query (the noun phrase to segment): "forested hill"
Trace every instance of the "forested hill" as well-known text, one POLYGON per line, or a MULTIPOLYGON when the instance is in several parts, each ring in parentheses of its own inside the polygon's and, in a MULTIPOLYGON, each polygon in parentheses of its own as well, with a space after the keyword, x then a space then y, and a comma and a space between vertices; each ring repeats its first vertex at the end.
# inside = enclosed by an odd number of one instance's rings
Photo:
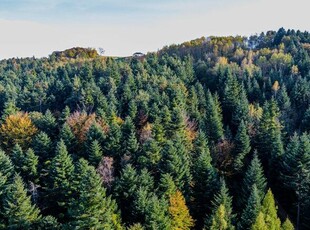
POLYGON ((77 48, 55 53, 46 58, 9 59, 0 61, 0 192, 0 229, 84 229, 173 230, 204 229, 219 230, 268 229, 277 230, 310 229, 310 114, 310 33, 281 29, 250 37, 208 37, 166 47, 155 53, 125 58, 102 57, 92 49, 77 48))

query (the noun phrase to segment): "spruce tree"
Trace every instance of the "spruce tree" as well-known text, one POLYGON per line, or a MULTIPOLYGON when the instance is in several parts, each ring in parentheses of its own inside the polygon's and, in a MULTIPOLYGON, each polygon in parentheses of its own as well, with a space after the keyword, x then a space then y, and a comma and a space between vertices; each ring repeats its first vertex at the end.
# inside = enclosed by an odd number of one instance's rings
POLYGON ((219 230, 234 229, 231 225, 229 228, 228 220, 229 222, 227 215, 226 217, 226 212, 225 207, 222 203, 216 210, 216 211, 213 216, 211 222, 211 226, 208 228, 211 230, 219 230))
POLYGON ((177 187, 177 188, 183 192, 189 189, 189 186, 191 179, 189 156, 185 146, 184 145, 181 138, 179 136, 173 141, 175 142, 169 141, 167 141, 165 147, 164 145, 163 152, 162 165, 161 169, 163 173, 168 173, 172 176, 177 187))
POLYGON ((30 181, 34 182, 37 180, 38 176, 38 163, 39 165, 38 157, 30 147, 26 152, 23 161, 23 165, 21 169, 21 174, 26 181, 30 181))
POLYGON ((275 182, 275 175, 277 170, 279 170, 279 160, 282 155, 284 151, 283 147, 281 129, 281 125, 279 121, 279 110, 275 101, 271 100, 270 102, 265 103, 261 120, 258 132, 258 142, 257 144, 258 152, 262 160, 264 166, 272 177, 273 182, 275 182))
POLYGON ((22 149, 19 144, 17 144, 13 147, 11 155, 11 159, 14 165, 17 172, 21 172, 21 168, 23 167, 24 154, 22 149))
POLYGON ((223 128, 221 110, 220 105, 216 102, 218 102, 212 95, 210 91, 208 91, 207 94, 207 102, 205 126, 206 126, 207 133, 209 140, 216 144, 219 140, 223 138, 224 134, 224 130, 223 128))
POLYGON ((307 200, 309 196, 310 186, 310 173, 309 169, 310 165, 310 138, 308 134, 305 133, 300 137, 296 134, 292 137, 287 147, 286 154, 284 154, 283 158, 281 170, 281 178, 282 182, 286 188, 294 192, 296 197, 297 215, 297 222, 296 224, 297 230, 300 226, 300 220, 303 222, 307 222, 304 218, 306 214, 305 211, 310 208, 310 204, 307 200))
POLYGON ((244 208, 247 203, 249 196, 251 193, 252 188, 254 184, 256 185, 260 199, 262 200, 266 191, 266 179, 264 175, 263 169, 259 159, 258 158, 257 154, 254 154, 254 156, 247 170, 243 179, 242 186, 242 187, 239 194, 239 207, 244 208))
POLYGON ((290 218, 286 218, 286 220, 282 223, 281 228, 281 230, 294 230, 295 229, 293 225, 289 219, 290 218))
POLYGON ((38 156, 41 163, 45 162, 48 159, 52 156, 52 142, 49 136, 44 132, 39 132, 35 137, 32 144, 33 148, 33 149, 38 156))
POLYGON ((15 172, 14 170, 14 166, 9 156, 4 153, 4 151, 0 150, 0 173, 10 181, 12 180, 15 172))
POLYGON ((59 134, 60 139, 62 139, 67 147, 67 149, 70 151, 68 152, 72 152, 76 149, 77 141, 74 134, 73 133, 68 123, 65 123, 60 131, 60 136, 59 134))
POLYGON ((7 229, 21 229, 25 228, 27 229, 31 229, 35 223, 39 221, 41 217, 39 209, 35 206, 31 204, 31 199, 28 195, 23 182, 20 176, 16 175, 15 174, 14 181, 12 184, 8 186, 5 196, 3 200, 3 215, 5 219, 7 229))
POLYGON ((101 160, 103 156, 102 148, 97 140, 94 140, 91 145, 89 151, 89 161, 92 166, 97 167, 101 160))
POLYGON ((269 189, 264 198, 262 203, 261 210, 262 215, 263 213, 264 221, 268 229, 273 230, 280 230, 281 222, 277 214, 277 206, 276 208, 274 197, 270 189, 269 189))
POLYGON ((68 154, 66 146, 63 140, 61 140, 57 143, 56 150, 56 154, 51 163, 48 176, 49 177, 47 195, 48 199, 50 203, 50 207, 52 208, 53 212, 59 216, 59 218, 63 218, 67 208, 70 195, 72 191, 72 180, 74 168, 73 162, 70 155, 68 154))
POLYGON ((122 229, 119 215, 117 211, 116 203, 109 197, 107 197, 105 189, 102 186, 102 182, 94 167, 88 165, 87 161, 83 159, 79 161, 77 168, 78 170, 76 171, 78 180, 78 185, 76 193, 76 197, 70 203, 68 210, 69 219, 70 219, 68 226, 75 229, 77 228, 88 229, 122 229))
POLYGON ((251 195, 250 195, 246 206, 243 211, 241 215, 240 221, 238 227, 238 229, 250 229, 250 228, 254 223, 259 213, 260 209, 261 201, 261 197, 259 196, 257 188, 255 184, 252 187, 251 195))
POLYGON ((269 229, 265 221, 264 214, 261 212, 260 211, 254 223, 251 228, 253 230, 269 230, 269 229))
POLYGON ((212 202, 212 214, 206 220, 205 225, 207 228, 219 226, 218 220, 223 217, 227 225, 225 229, 234 229, 233 223, 234 221, 235 216, 232 212, 232 198, 229 194, 228 187, 227 189, 226 184, 223 178, 222 177, 219 191, 215 194, 213 199, 212 202))
POLYGON ((238 172, 243 169, 245 157, 248 155, 251 149, 250 143, 250 139, 247 133, 247 129, 245 124, 242 120, 238 128, 238 130, 236 136, 234 140, 234 144, 235 144, 233 152, 234 156, 234 161, 233 166, 235 171, 238 172))
POLYGON ((193 195, 194 199, 193 206, 193 213, 196 220, 196 225, 198 228, 203 226, 203 220, 207 214, 206 213, 210 211, 210 201, 214 195, 215 191, 217 190, 218 184, 218 176, 216 170, 211 163, 212 160, 205 135, 200 131, 194 145, 195 155, 194 162, 192 168, 194 185, 193 190, 193 195))

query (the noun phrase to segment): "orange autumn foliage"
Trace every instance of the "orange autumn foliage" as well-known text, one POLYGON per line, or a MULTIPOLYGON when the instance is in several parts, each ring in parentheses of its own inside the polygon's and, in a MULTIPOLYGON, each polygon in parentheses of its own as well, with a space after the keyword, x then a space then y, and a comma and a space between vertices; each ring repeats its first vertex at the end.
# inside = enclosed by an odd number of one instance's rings
POLYGON ((0 129, 1 143, 5 148, 9 149, 15 145, 15 144, 19 144, 23 149, 26 149, 30 143, 33 137, 37 131, 37 129, 33 124, 28 114, 29 113, 19 112, 18 113, 7 116, 3 124, 1 125, 0 129))
POLYGON ((88 115, 87 113, 75 112, 67 119, 67 122, 71 129, 73 133, 79 142, 81 142, 85 141, 86 137, 86 134, 91 126, 95 121, 95 114, 92 114, 88 115))

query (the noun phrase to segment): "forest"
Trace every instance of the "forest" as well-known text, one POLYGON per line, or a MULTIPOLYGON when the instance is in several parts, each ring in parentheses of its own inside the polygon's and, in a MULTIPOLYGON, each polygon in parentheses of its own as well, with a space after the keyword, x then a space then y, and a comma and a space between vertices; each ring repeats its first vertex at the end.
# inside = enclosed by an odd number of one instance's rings
POLYGON ((210 230, 297 230, 310 229, 310 33, 281 28, 277 31, 270 31, 248 37, 237 36, 221 37, 204 37, 180 44, 167 46, 156 52, 150 52, 144 55, 121 58, 102 56, 92 49, 76 48, 54 53, 44 58, 15 58, 0 60, 0 229, 43 229, 178 230, 201 229, 210 230))

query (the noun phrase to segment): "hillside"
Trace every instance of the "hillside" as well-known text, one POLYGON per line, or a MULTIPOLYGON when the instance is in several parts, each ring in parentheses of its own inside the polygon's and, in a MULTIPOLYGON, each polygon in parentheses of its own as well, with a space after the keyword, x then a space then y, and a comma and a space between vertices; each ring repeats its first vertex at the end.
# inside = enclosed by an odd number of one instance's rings
POLYGON ((204 37, 177 45, 166 46, 157 52, 117 58, 100 56, 94 49, 76 47, 63 51, 56 51, 46 58, 15 58, 0 61, 0 200, 0 229, 126 229, 130 230, 167 229, 222 229, 309 229, 310 211, 310 33, 281 28, 277 31, 270 31, 249 37, 204 37))

